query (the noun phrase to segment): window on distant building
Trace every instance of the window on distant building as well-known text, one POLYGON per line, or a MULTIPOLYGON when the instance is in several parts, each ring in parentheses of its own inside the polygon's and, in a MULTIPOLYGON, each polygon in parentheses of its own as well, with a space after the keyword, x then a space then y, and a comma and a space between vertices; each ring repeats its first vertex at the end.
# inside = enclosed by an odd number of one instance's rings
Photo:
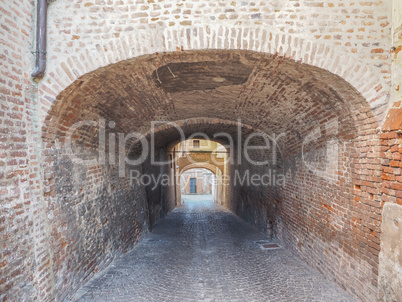
POLYGON ((193 148, 199 148, 200 146, 200 141, 198 140, 193 140, 193 148))

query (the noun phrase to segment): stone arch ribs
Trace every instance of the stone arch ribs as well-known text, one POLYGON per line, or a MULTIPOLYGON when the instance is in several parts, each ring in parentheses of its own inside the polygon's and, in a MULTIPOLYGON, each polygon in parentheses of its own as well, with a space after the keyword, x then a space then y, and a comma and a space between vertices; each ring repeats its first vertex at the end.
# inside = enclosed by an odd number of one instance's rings
POLYGON ((100 43, 94 42, 76 53, 70 55, 62 61, 55 64, 50 64, 47 74, 41 84, 41 99, 44 119, 52 104, 60 93, 80 77, 93 71, 121 61, 143 56, 144 55, 158 53, 162 56, 167 52, 211 49, 212 50, 248 50, 275 55, 327 70, 352 84, 364 97, 368 102, 377 122, 382 125, 388 105, 387 84, 375 74, 369 65, 361 61, 356 54, 345 54, 341 49, 313 41, 308 41, 302 38, 257 28, 229 28, 222 26, 215 28, 205 25, 178 29, 140 29, 135 34, 129 35, 122 34, 119 38, 111 41, 104 45, 100 43))

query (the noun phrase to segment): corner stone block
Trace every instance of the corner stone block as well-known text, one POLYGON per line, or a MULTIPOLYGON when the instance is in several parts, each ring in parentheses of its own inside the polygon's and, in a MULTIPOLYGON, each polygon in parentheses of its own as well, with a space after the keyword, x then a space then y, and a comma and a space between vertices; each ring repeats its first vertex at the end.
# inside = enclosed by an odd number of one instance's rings
POLYGON ((389 302, 402 302, 402 206, 396 204, 388 203, 384 205, 383 212, 381 248, 379 274, 379 295, 380 301, 389 302))

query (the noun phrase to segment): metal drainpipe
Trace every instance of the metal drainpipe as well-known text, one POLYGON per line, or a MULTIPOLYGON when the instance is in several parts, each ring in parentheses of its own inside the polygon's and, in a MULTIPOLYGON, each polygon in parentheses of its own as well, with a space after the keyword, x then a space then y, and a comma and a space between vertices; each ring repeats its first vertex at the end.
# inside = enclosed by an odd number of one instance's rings
POLYGON ((47 16, 47 0, 37 0, 37 20, 36 43, 36 61, 35 68, 30 76, 35 79, 43 77, 46 67, 46 38, 47 16))

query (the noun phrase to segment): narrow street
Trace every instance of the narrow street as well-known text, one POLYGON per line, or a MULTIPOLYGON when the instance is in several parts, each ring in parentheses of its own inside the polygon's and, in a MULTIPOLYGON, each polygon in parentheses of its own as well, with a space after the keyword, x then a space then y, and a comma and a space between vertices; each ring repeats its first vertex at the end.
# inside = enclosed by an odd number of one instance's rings
POLYGON ((149 235, 129 253, 118 259, 104 271, 100 273, 77 293, 74 301, 220 301, 324 301, 355 301, 337 285, 327 280, 283 248, 265 249, 262 244, 268 240, 264 235, 251 227, 233 214, 200 196, 195 196, 192 201, 187 199, 184 205, 174 210, 167 218, 160 221, 149 235))

